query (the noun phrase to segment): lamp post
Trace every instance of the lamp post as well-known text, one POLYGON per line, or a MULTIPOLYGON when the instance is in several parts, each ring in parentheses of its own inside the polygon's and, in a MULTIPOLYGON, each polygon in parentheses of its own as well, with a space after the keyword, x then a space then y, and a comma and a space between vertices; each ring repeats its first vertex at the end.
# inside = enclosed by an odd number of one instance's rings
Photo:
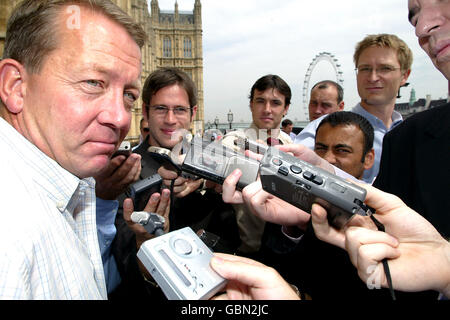
POLYGON ((218 129, 219 119, 217 115, 214 121, 214 123, 216 127, 216 129, 218 129))
POLYGON ((233 113, 231 111, 231 109, 227 115, 228 120, 230 128, 230 130, 232 129, 233 115, 233 113))

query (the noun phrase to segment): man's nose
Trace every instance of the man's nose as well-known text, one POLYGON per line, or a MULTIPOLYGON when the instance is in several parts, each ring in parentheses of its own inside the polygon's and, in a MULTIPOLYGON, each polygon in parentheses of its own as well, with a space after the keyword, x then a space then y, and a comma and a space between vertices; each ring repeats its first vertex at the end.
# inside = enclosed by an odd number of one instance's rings
POLYGON ((331 164, 335 164, 336 162, 336 158, 333 153, 332 151, 328 151, 324 154, 323 158, 329 162, 331 164))
POLYGON ((174 113, 173 109, 169 108, 166 113, 164 119, 166 123, 175 123, 176 121, 176 117, 174 113))
POLYGON ((415 29, 416 36, 420 38, 423 37, 429 36, 433 31, 437 29, 444 23, 446 18, 443 15, 442 11, 434 5, 428 5, 422 7, 419 13, 416 24, 415 29))
POLYGON ((125 104, 124 99, 122 91, 120 94, 111 94, 109 98, 103 101, 104 105, 103 109, 99 115, 99 120, 101 123, 109 125, 113 127, 121 129, 125 128, 129 128, 131 121, 131 110, 125 104))

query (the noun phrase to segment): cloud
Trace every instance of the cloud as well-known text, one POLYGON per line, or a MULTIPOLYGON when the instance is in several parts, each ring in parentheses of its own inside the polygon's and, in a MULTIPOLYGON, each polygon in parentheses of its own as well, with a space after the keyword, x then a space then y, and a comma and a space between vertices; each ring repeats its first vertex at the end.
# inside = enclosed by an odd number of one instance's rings
MULTIPOLYGON (((330 0, 303 1, 295 0, 229 0, 225 1, 202 0, 204 71, 205 121, 212 121, 217 115, 224 123, 229 109, 233 111, 236 121, 251 121, 251 116, 248 106, 248 94, 253 83, 261 76, 270 73, 278 74, 288 82, 293 92, 292 105, 289 112, 289 118, 302 120, 305 114, 302 99, 304 77, 309 65, 317 53, 324 51, 333 53, 340 62, 343 73, 346 108, 350 109, 360 100, 357 93, 353 59, 353 53, 356 43, 368 34, 379 33, 394 33, 404 40, 413 50, 415 58, 409 87, 402 90, 402 98, 400 102, 408 101, 411 88, 415 88, 417 99, 429 94, 436 99, 446 95, 448 86, 446 80, 433 66, 428 58, 418 45, 413 29, 407 20, 407 10, 406 1, 381 0, 374 2, 355 0, 338 1, 330 0)), ((335 78, 332 66, 324 61, 316 66, 311 77, 311 83, 327 78, 335 78)), ((178 0, 180 10, 193 10, 194 0, 178 0)), ((159 0, 160 9, 174 9, 174 0, 159 0)))

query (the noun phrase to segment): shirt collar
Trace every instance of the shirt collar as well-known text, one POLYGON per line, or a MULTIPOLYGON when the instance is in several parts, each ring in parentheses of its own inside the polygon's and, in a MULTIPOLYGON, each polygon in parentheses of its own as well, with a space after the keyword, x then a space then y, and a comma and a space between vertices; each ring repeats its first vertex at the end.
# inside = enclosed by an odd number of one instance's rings
POLYGON ((74 208, 83 194, 82 191, 86 191, 86 188, 95 188, 95 181, 91 178, 81 180, 65 169, 60 166, 57 162, 49 157, 23 136, 14 128, 8 123, 4 119, 0 118, 0 134, 4 133, 7 138, 6 143, 10 144, 10 152, 15 153, 16 158, 22 160, 25 166, 24 170, 27 170, 34 182, 40 186, 45 192, 50 200, 55 203, 55 207, 61 212, 67 209, 74 208))
MULTIPOLYGON (((287 139, 283 136, 281 132, 282 132, 280 128, 278 134, 278 135, 276 138, 282 141, 284 145, 285 144, 292 143, 292 140, 291 142, 287 141, 291 138, 287 139)), ((261 138, 259 136, 260 130, 265 130, 263 129, 259 129, 254 122, 252 122, 249 128, 254 130, 256 132, 257 138, 257 139, 261 138)))
MULTIPOLYGON (((360 103, 359 103, 351 110, 354 112, 359 114, 363 116, 375 127, 380 127, 381 125, 385 128, 386 128, 383 121, 377 117, 370 113, 365 109, 362 107, 360 103)), ((391 130, 403 121, 403 119, 402 115, 398 112, 394 110, 391 117, 392 123, 390 128, 387 128, 389 132, 391 130)))

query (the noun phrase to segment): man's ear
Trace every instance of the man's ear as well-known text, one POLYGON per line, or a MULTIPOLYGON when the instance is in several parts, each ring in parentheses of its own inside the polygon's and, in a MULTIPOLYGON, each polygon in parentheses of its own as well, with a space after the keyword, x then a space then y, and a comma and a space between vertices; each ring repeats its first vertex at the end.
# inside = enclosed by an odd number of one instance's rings
POLYGON ((404 83, 406 83, 411 72, 411 69, 407 69, 409 70, 406 70, 402 76, 401 84, 400 85, 402 86, 406 84, 404 83))
POLYGON ((373 166, 375 158, 375 153, 373 147, 370 151, 369 150, 365 156, 364 163, 364 169, 367 170, 371 168, 373 166))
POLYGON ((285 108, 283 116, 286 116, 288 112, 290 105, 291 104, 289 104, 285 106, 285 108))
POLYGON ((192 122, 196 114, 198 108, 199 107, 195 106, 192 108, 191 121, 192 122))
POLYGON ((148 120, 149 112, 149 106, 147 104, 143 103, 142 104, 142 117, 148 122, 149 118, 148 120))
POLYGON ((344 101, 341 101, 338 106, 339 111, 343 111, 345 106, 345 105, 344 101))
POLYGON ((23 110, 24 100, 25 83, 24 82, 25 70, 22 65, 18 62, 12 59, 6 59, 1 61, 0 62, 0 97, 3 103, 8 111, 14 114, 18 114, 23 110))

